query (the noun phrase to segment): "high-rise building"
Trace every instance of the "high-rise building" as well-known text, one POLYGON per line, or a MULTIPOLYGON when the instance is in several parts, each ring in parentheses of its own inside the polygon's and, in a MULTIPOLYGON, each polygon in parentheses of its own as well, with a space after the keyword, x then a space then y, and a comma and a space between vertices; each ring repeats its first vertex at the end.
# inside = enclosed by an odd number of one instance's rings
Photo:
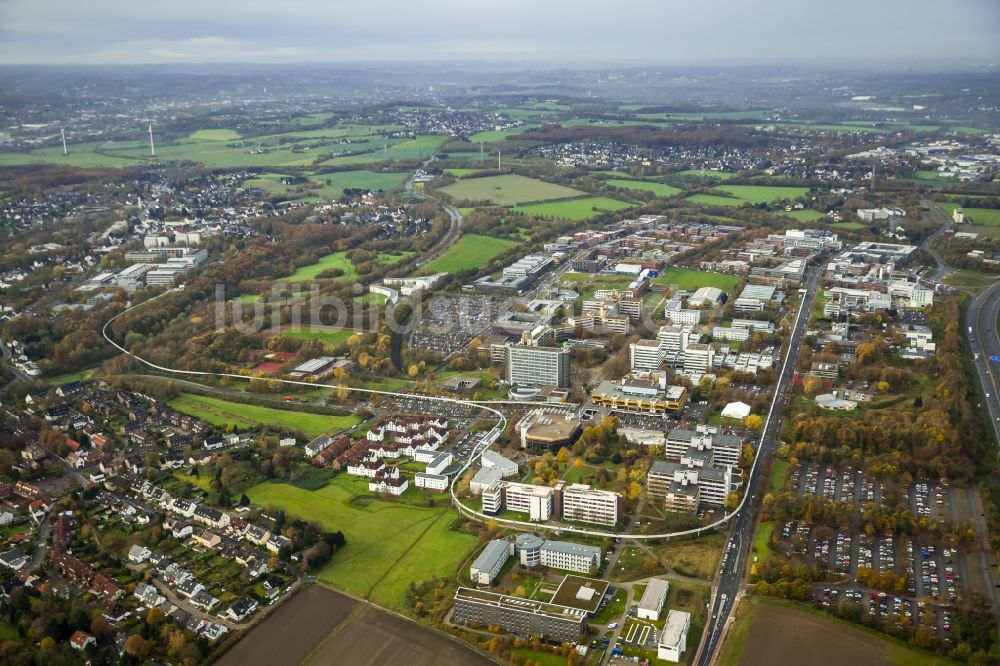
POLYGON ((659 369, 664 359, 665 350, 661 340, 640 340, 630 345, 630 363, 633 371, 653 371, 659 369))
POLYGON ((562 348, 520 345, 510 345, 508 349, 506 374, 508 382, 514 385, 553 385, 560 388, 568 388, 570 381, 569 348, 562 348))

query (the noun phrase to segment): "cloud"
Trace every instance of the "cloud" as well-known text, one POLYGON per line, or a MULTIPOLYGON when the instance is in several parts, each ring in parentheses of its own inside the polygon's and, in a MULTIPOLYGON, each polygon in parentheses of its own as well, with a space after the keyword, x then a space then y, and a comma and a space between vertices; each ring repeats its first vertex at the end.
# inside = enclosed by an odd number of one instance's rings
POLYGON ((418 2, 395 0, 285 0, 278 2, 235 0, 175 0, 158 4, 131 0, 0 0, 0 63, 111 63, 347 61, 469 59, 687 62, 743 59, 910 58, 918 66, 957 56, 986 62, 1000 57, 1000 4, 992 0, 951 0, 945 8, 938 0, 844 0, 834 3, 799 0, 702 0, 698 2, 671 0, 493 0, 425 0, 418 2))

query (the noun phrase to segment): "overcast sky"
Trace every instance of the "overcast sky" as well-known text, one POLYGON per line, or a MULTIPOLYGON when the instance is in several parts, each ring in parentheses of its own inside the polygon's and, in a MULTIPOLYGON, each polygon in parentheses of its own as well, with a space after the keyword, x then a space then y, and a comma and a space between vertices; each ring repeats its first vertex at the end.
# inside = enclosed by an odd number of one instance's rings
POLYGON ((499 60, 537 62, 635 61, 661 64, 750 60, 870 59, 874 62, 912 60, 914 68, 933 66, 946 58, 981 64, 1000 63, 1000 0, 196 0, 0 0, 0 64, 265 62, 415 60, 499 60))

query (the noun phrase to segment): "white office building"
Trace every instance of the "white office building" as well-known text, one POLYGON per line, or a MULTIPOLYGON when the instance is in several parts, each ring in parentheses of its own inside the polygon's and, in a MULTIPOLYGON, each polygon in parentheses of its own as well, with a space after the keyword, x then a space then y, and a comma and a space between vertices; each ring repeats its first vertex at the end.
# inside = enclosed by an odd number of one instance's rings
POLYGON ((637 613, 637 618, 658 621, 665 603, 669 588, 668 581, 656 578, 651 578, 648 582, 647 586, 639 602, 637 613))
MULTIPOLYGON (((577 521, 594 523, 612 526, 616 524, 618 520, 619 497, 616 493, 592 488, 585 484, 573 484, 561 488, 562 512, 563 519, 577 521)), ((557 484, 556 488, 560 490, 561 484, 557 484)))
POLYGON ((481 464, 483 468, 494 468, 498 470, 502 478, 516 476, 518 472, 518 465, 514 462, 494 450, 488 449, 481 456, 481 464))
POLYGON ((509 556, 508 549, 508 542, 504 540, 491 540, 486 546, 470 567, 470 577, 476 584, 487 585, 491 584, 506 562, 509 556))
POLYGON ((676 610, 670 610, 664 627, 661 633, 657 648, 657 658, 678 663, 686 649, 687 635, 690 628, 691 617, 690 613, 676 610))
POLYGON ((562 348, 520 345, 512 345, 507 348, 506 371, 506 380, 513 385, 551 385, 561 388, 569 387, 570 370, 569 365, 570 353, 568 348, 562 348))
POLYGON ((633 371, 651 371, 658 370, 664 361, 665 349, 663 343, 658 340, 640 340, 634 343, 630 344, 630 363, 633 371))
POLYGON ((532 522, 544 522, 552 519, 553 505, 553 492, 552 488, 527 484, 509 482, 504 485, 504 504, 507 509, 527 514, 532 522))
POLYGON ((702 373, 712 371, 714 360, 714 347, 709 344, 695 343, 697 344, 689 344, 683 353, 683 368, 685 372, 695 372, 702 373))

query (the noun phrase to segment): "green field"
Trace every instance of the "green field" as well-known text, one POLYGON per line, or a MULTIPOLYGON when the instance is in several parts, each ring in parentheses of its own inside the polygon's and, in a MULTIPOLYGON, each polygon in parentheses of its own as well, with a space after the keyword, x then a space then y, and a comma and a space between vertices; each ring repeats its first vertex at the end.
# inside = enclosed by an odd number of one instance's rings
POLYGON ((956 203, 950 202, 940 202, 935 205, 947 212, 949 217, 955 209, 960 207, 962 208, 966 215, 967 219, 972 221, 975 225, 986 226, 1000 226, 1000 209, 978 208, 974 208, 962 207, 956 203))
POLYGON ((783 216, 790 217, 799 221, 805 222, 809 222, 821 219, 825 217, 825 215, 818 211, 810 209, 800 209, 782 213, 783 216))
POLYGON ((515 127, 505 130, 494 130, 479 132, 469 136, 468 141, 472 143, 490 143, 503 141, 508 136, 516 135, 539 126, 528 124, 515 127))
POLYGON ((353 170, 340 172, 316 174, 312 180, 325 184, 334 196, 331 198, 339 198, 345 188, 362 189, 390 192, 400 190, 405 180, 409 174, 404 172, 376 172, 365 170, 353 170), (326 181, 330 181, 327 186, 326 181))
POLYGON ((369 496, 365 483, 342 474, 336 477, 327 485, 315 491, 304 490, 291 485, 265 482, 252 487, 246 491, 253 503, 266 507, 279 507, 294 517, 319 521, 327 530, 343 530, 348 543, 317 576, 321 581, 396 609, 404 609, 410 581, 418 583, 437 577, 453 578, 458 568, 476 545, 476 537, 450 530, 455 514, 447 507, 425 508, 396 502, 366 501, 369 496))
POLYGON ((728 180, 736 175, 734 173, 717 170, 709 170, 689 169, 674 173, 673 176, 704 178, 713 178, 723 180, 728 180))
POLYGON ((745 185, 719 185, 714 188, 754 204, 767 203, 783 200, 792 200, 802 197, 808 192, 808 188, 800 187, 767 186, 745 185))
POLYGON ((374 151, 362 154, 337 157, 321 162, 322 166, 330 166, 349 165, 404 160, 428 159, 447 138, 442 135, 422 135, 414 138, 395 143, 388 141, 388 146, 384 151, 380 145, 374 151))
POLYGON ((492 258, 517 244, 516 242, 507 240, 473 234, 462 235, 459 240, 440 256, 421 267, 420 272, 426 274, 431 274, 441 272, 451 273, 467 269, 481 267, 488 263, 492 258))
POLYGON ((605 182, 612 187, 627 189, 648 191, 659 197, 671 197, 681 193, 682 190, 673 186, 660 183, 637 180, 616 179, 612 179, 605 182))
POLYGON ((669 267, 660 272, 654 282, 665 285, 675 285, 679 288, 688 291, 693 291, 701 287, 715 287, 729 294, 735 288, 739 281, 738 276, 702 271, 680 267, 669 267))
POLYGON ((235 425, 241 428, 252 428, 259 424, 301 431, 311 437, 348 428, 361 421, 357 416, 337 416, 307 413, 240 403, 207 396, 185 393, 169 402, 170 406, 184 413, 195 416, 217 426, 226 426, 235 425))
POLYGON ((442 170, 446 174, 454 176, 458 178, 479 173, 484 170, 473 168, 447 168, 442 170))
POLYGON ((848 222, 842 222, 834 223, 829 226, 833 227, 838 228, 846 230, 860 230, 868 227, 863 223, 855 221, 850 221, 848 222))
POLYGON ((284 279, 294 282, 313 280, 320 274, 325 271, 338 268, 344 271, 344 275, 335 279, 340 280, 353 280, 357 278, 357 272, 353 264, 346 256, 346 252, 335 252, 321 258, 317 263, 300 267, 290 276, 284 279))
POLYGON ((504 206, 514 205, 524 202, 542 201, 572 197, 584 194, 578 190, 519 175, 504 175, 478 178, 466 178, 438 190, 457 200, 479 201, 488 200, 497 205, 504 206))
POLYGON ((626 203, 606 197, 588 197, 584 198, 520 206, 513 209, 517 212, 544 217, 559 218, 577 221, 586 220, 606 212, 614 212, 632 208, 633 204, 626 203))
POLYGON ((204 129, 196 131, 189 135, 188 139, 192 141, 201 142, 238 141, 241 137, 236 131, 229 129, 204 129))
POLYGON ((695 194, 688 197, 686 200, 695 203, 704 205, 727 206, 742 206, 745 201, 740 199, 706 194, 695 194))
POLYGON ((318 340, 324 343, 335 347, 345 342, 355 332, 348 329, 333 329, 313 327, 305 327, 303 328, 282 330, 281 335, 288 338, 306 340, 318 340))

